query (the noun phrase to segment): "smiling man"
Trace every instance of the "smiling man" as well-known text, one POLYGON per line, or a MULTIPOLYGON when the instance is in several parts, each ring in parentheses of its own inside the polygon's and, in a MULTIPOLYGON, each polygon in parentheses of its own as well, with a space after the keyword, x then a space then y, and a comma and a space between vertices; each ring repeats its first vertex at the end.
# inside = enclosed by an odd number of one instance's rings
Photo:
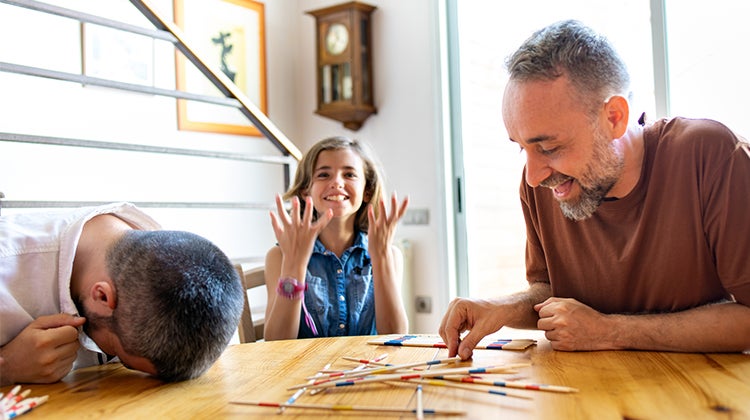
POLYGON ((750 268, 746 262, 750 251, 750 154, 747 143, 716 121, 679 118, 657 121, 649 125, 629 125, 628 74, 625 66, 608 41, 577 21, 563 21, 538 31, 507 60, 510 77, 503 100, 503 116, 510 139, 524 151, 527 159, 520 193, 527 230, 526 268, 529 290, 513 295, 489 300, 456 299, 451 303, 439 329, 451 355, 469 358, 478 340, 504 326, 542 329, 556 350, 642 349, 668 351, 728 352, 750 350, 750 268))
POLYGON ((61 379, 72 369, 117 361, 132 369, 142 371, 168 381, 178 381, 199 376, 219 357, 236 330, 242 308, 244 290, 230 261, 218 247, 200 236, 186 232, 161 230, 155 221, 127 202, 53 212, 20 214, 0 217, 0 385, 15 383, 50 383, 61 379))

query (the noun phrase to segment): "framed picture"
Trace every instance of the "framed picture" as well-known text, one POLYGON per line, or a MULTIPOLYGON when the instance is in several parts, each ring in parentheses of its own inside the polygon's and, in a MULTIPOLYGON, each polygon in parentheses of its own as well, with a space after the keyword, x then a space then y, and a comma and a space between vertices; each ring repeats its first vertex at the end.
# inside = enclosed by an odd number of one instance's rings
POLYGON ((116 29, 88 23, 81 23, 82 65, 82 74, 88 76, 128 83, 150 86, 154 86, 154 42, 153 38, 116 29))
MULTIPOLYGON (((173 0, 175 23, 183 29, 186 40, 202 60, 225 74, 263 113, 267 114, 266 91, 264 17, 264 4, 251 0, 173 0)), ((259 132, 239 110, 229 107, 181 99, 177 99, 178 129, 183 130, 262 136, 259 132)), ((197 94, 223 96, 213 84, 180 52, 176 50, 176 89, 197 94)))

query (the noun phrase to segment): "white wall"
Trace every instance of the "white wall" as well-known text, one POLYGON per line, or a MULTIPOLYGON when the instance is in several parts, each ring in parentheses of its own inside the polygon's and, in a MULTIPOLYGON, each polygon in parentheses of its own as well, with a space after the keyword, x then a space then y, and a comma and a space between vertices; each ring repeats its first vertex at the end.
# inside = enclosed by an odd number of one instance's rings
MULTIPOLYGON (((315 115, 314 18, 305 12, 341 2, 325 0, 265 1, 269 117, 303 151, 317 140, 333 135, 346 135, 367 141, 374 147, 385 167, 388 191, 410 196, 411 207, 429 209, 429 225, 401 225, 397 235, 413 243, 415 294, 432 297, 432 314, 418 314, 410 329, 414 332, 435 332, 448 301, 448 286, 454 277, 449 268, 445 212, 440 61, 437 1, 427 0, 380 0, 367 2, 378 7, 372 16, 373 30, 375 102, 379 113, 369 118, 358 132, 348 131, 338 122, 315 115)), ((128 152, 115 152, 0 142, 0 189, 10 200, 231 201, 273 201, 273 195, 283 189, 280 169, 272 166, 128 152)), ((0 131, 253 154, 277 154, 276 149, 263 139, 177 131, 174 99, 129 93, 0 72, 0 131)), ((81 71, 77 22, 0 4, 0 60, 73 72, 81 71)), ((190 230, 210 238, 234 258, 262 255, 274 241, 266 211, 148 209, 166 228, 190 230)), ((126 0, 46 0, 53 4, 136 23, 144 21, 126 0)), ((174 59, 158 41, 154 60, 157 87, 174 88, 174 59)), ((151 0, 158 10, 171 17, 171 0, 151 0)), ((5 209, 3 214, 17 210, 5 209)))
POLYGON ((411 208, 429 209, 429 225, 399 225, 397 235, 413 242, 414 279, 414 294, 432 297, 432 314, 418 314, 411 330, 415 332, 436 332, 448 300, 448 284, 455 276, 449 272, 445 230, 444 189, 443 144, 441 126, 441 84, 438 17, 438 2, 431 0, 373 0, 364 2, 378 7, 372 15, 375 105, 379 111, 367 120, 359 131, 354 132, 344 128, 340 123, 313 114, 316 104, 314 18, 304 12, 342 3, 336 0, 299 0, 295 25, 299 30, 294 56, 289 59, 296 69, 295 78, 299 89, 296 96, 296 114, 302 130, 297 142, 303 150, 323 137, 340 134, 362 139, 372 145, 384 165, 389 193, 395 190, 400 196, 409 195, 411 208))
MULTIPOLYGON (((139 153, 0 142, 0 189, 8 200, 38 200, 224 202, 266 201, 271 205, 273 193, 282 186, 281 168, 233 161, 139 153), (269 182, 253 182, 262 179, 269 182)), ((197 133, 176 131, 175 99, 0 72, 0 131, 38 135, 260 155, 277 154, 271 143, 262 139, 223 135, 208 136, 197 133)), ((81 57, 79 22, 2 4, 0 8, 0 60, 73 73, 81 72, 81 57)), ((273 239, 266 212, 241 210, 169 209, 147 209, 165 228, 190 230, 214 240, 233 258, 262 254, 273 239)), ((147 22, 129 2, 117 0, 101 1, 59 1, 55 4, 133 23, 147 22)), ((172 45, 157 41, 154 56, 155 86, 174 90, 174 58, 172 45)), ((171 1, 157 0, 158 4, 171 15, 171 1)), ((18 210, 4 209, 3 214, 18 210)))

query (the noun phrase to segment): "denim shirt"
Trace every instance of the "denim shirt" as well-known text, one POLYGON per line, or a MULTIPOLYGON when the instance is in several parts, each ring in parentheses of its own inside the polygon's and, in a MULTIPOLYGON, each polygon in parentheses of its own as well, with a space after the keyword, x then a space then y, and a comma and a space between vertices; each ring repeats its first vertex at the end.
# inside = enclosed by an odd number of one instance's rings
MULTIPOLYGON (((307 268, 306 279, 307 289, 304 297, 306 306, 315 324, 320 336, 376 335, 374 296, 371 259, 367 250, 368 240, 366 233, 358 231, 355 235, 354 244, 344 252, 340 259, 317 239, 307 268)), ((304 314, 301 314, 298 338, 309 338, 314 336, 311 330, 305 323, 304 314)))

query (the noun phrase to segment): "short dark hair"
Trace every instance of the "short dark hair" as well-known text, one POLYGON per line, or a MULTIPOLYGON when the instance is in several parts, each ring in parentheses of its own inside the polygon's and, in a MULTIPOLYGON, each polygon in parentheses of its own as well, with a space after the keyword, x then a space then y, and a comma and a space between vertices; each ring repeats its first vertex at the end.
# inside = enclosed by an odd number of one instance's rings
POLYGON ((505 61, 511 80, 553 80, 566 74, 576 91, 579 100, 583 102, 584 106, 593 113, 598 111, 603 101, 615 94, 629 95, 630 78, 626 65, 608 40, 577 20, 565 20, 550 25, 536 32, 523 43, 515 53, 505 61))
POLYGON ((149 359, 154 365, 159 378, 166 381, 179 381, 196 377, 209 368, 225 349, 237 328, 242 309, 244 289, 232 264, 224 253, 215 245, 206 239, 188 232, 159 230, 155 231, 127 231, 107 253, 107 266, 117 294, 117 303, 113 315, 113 328, 126 352, 149 359))

